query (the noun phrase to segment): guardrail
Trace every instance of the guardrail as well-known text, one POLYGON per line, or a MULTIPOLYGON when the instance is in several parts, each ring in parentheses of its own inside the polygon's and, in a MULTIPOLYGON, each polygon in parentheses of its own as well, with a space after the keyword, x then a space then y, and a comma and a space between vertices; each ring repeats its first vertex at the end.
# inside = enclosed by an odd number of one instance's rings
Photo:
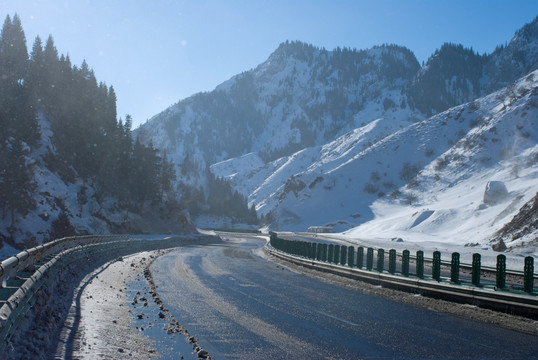
POLYGON ((386 264, 386 253, 384 249, 377 249, 377 256, 374 256, 374 249, 342 245, 283 239, 278 237, 276 233, 270 232, 269 251, 278 256, 305 266, 407 291, 420 292, 426 295, 479 305, 507 312, 538 318, 538 294, 533 290, 534 274, 534 259, 530 257, 525 258, 523 287, 506 286, 506 264, 504 255, 500 254, 498 258, 496 279, 495 283, 481 281, 480 254, 474 254, 472 268, 471 281, 465 281, 460 278, 459 253, 452 253, 449 276, 441 276, 441 252, 435 252, 430 266, 428 266, 429 274, 425 274, 424 255, 422 251, 418 251, 414 261, 414 272, 411 272, 409 251, 405 250, 399 255, 394 249, 388 250, 388 268, 386 264), (401 266, 397 272, 396 257, 401 257, 401 266))
POLYGON ((84 236, 61 238, 28 250, 25 250, 9 258, 4 260, 0 264, 0 273, 1 287, 5 289, 7 280, 13 277, 18 272, 24 271, 25 269, 34 265, 42 259, 52 254, 59 253, 67 249, 79 246, 87 246, 113 239, 118 240, 127 239, 127 235, 122 235, 120 236, 84 236))
POLYGON ((179 245, 179 238, 173 237, 158 239, 139 239, 129 238, 126 234, 116 236, 86 236, 63 238, 21 252, 5 260, 0 263, 0 278, 1 282, 0 295, 0 354, 3 354, 17 328, 24 316, 34 304, 41 288, 50 284, 61 269, 73 262, 80 259, 105 252, 116 256, 128 254, 146 250, 174 247, 179 245))
POLYGON ((260 230, 244 229, 236 229, 216 228, 203 228, 202 230, 219 232, 226 233, 231 233, 250 234, 260 234, 261 232, 260 230))

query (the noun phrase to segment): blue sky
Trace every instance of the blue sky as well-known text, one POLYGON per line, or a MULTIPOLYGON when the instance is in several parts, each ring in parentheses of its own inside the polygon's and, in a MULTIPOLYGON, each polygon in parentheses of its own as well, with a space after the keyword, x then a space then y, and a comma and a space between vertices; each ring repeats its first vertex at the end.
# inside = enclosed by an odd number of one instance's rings
POLYGON ((538 16, 538 1, 534 0, 335 0, 192 0, 188 1, 176 0, 0 0, 0 17, 17 12, 21 18, 29 48, 33 43, 36 35, 40 35, 43 41, 51 34, 60 53, 69 53, 73 64, 80 64, 84 58, 94 70, 98 80, 114 86, 118 97, 118 113, 122 118, 127 113, 132 114, 135 126, 180 100, 200 91, 209 91, 232 76, 255 67, 267 59, 280 43, 289 40, 298 40, 331 50, 338 46, 362 49, 385 43, 403 45, 413 51, 421 63, 445 42, 460 43, 481 53, 491 53, 497 45, 507 43, 518 29, 538 16))

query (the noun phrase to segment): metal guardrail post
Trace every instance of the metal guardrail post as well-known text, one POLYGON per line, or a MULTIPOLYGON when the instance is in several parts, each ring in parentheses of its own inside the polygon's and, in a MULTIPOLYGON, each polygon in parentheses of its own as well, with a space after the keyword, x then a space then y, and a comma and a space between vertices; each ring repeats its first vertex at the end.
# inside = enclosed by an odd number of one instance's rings
POLYGON ((382 249, 378 249, 377 256, 377 266, 376 268, 378 272, 383 272, 384 268, 384 250, 382 249))
POLYGON ((282 250, 280 251, 284 250, 284 242, 283 240, 276 237, 276 234, 274 238, 274 239, 271 240, 271 245, 272 245, 276 248, 274 249, 282 250))
POLYGON ((396 271, 396 251, 395 249, 391 249, 390 251, 389 249, 389 273, 394 274, 396 271))
POLYGON ((481 256, 478 252, 473 254, 472 269, 472 283, 476 286, 480 286, 480 282, 481 262, 481 256))
POLYGON ((334 258, 334 246, 333 244, 329 244, 328 247, 328 262, 331 263, 333 262, 334 258))
POLYGON ((326 262, 327 260, 327 248, 328 248, 327 244, 322 244, 322 252, 321 261, 326 262))
POLYGON ((456 252, 454 252, 453 254, 452 252, 451 267, 451 281, 456 284, 460 283, 459 277, 460 271, 460 254, 456 252))
POLYGON ((438 251, 434 251, 433 255, 432 274, 432 278, 438 281, 439 283, 440 279, 440 277, 441 269, 440 271, 441 261, 441 253, 438 251))
POLYGON ((347 261, 347 247, 345 246, 341 246, 341 251, 340 249, 341 254, 340 259, 340 263, 341 265, 345 265, 347 261))
POLYGON ((357 267, 361 270, 364 264, 364 248, 362 247, 358 247, 357 252, 357 267))
POLYGON ((409 270, 410 258, 410 254, 409 250, 404 250, 402 254, 402 274, 407 277, 408 275, 409 277, 409 270))
POLYGON ((269 232, 270 238, 270 242, 271 246, 275 247, 276 248, 278 247, 274 245, 277 241, 277 234, 271 231, 269 232))
POLYGON ((416 276, 421 279, 425 278, 424 277, 424 254, 422 250, 420 250, 416 252, 416 276))
POLYGON ((506 286, 506 256, 502 254, 497 255, 496 274, 496 287, 499 289, 504 289, 506 286))
POLYGON ((367 249, 367 253, 366 266, 367 270, 371 271, 373 268, 373 248, 369 248, 367 249))
POLYGON ((334 258, 333 263, 338 265, 340 260, 340 245, 335 245, 334 248, 334 258))
POLYGON ((530 256, 529 256, 525 258, 524 269, 524 291, 528 293, 532 293, 533 291, 533 284, 534 280, 533 276, 534 270, 534 258, 530 256))
POLYGON ((354 267, 355 265, 355 259, 354 248, 353 246, 349 246, 348 249, 348 260, 347 262, 349 267, 354 267))
POLYGON ((287 250, 286 251, 286 252, 294 254, 296 253, 295 245, 292 241, 286 240, 285 242, 287 250))

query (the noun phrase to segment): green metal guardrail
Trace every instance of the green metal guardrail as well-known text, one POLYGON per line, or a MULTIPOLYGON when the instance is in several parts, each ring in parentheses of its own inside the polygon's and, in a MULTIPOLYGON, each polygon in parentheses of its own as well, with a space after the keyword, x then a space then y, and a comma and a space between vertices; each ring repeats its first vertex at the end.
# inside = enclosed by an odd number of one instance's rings
MULTIPOLYGON (((349 266, 363 268, 364 247, 357 247, 357 257, 346 259, 346 253, 354 254, 356 250, 352 247, 346 247, 335 244, 329 244, 327 250, 325 245, 313 242, 283 239, 278 237, 276 233, 270 232, 270 243, 273 248, 290 254, 304 257, 312 260, 327 259, 322 261, 338 265, 345 265, 346 261, 349 266)), ((524 282, 523 287, 514 286, 506 288, 506 257, 501 254, 497 257, 496 283, 481 282, 481 255, 476 252, 473 256, 471 284, 478 287, 492 286, 497 290, 516 292, 523 292, 533 295, 538 295, 534 290, 534 258, 529 256, 525 258, 523 274, 524 282)), ((438 282, 447 280, 455 284, 465 283, 460 279, 460 253, 453 253, 450 264, 451 270, 449 279, 441 279, 441 254, 438 250, 433 253, 431 274, 427 277, 438 282)), ((426 278, 424 271, 424 251, 417 251, 415 259, 415 274, 409 274, 409 267, 410 257, 408 249, 401 254, 402 260, 401 272, 397 274, 406 277, 413 275, 421 279, 426 278)), ((377 258, 375 270, 381 273, 385 271, 385 249, 377 249, 377 258)), ((396 250, 392 249, 389 252, 389 260, 388 273, 396 275, 396 250)), ((374 248, 367 248, 366 255, 366 269, 370 271, 374 270, 374 248)))
MULTIPOLYGON (((291 262, 310 268, 401 290, 419 293, 423 295, 471 304, 510 313, 538 319, 538 293, 534 291, 533 285, 534 277, 534 259, 530 257, 525 258, 524 275, 524 286, 506 286, 506 257, 501 253, 497 258, 496 282, 480 281, 480 254, 475 254, 471 281, 463 281, 459 276, 460 269, 459 254, 453 252, 451 262, 441 262, 441 253, 435 254, 435 258, 430 260, 432 273, 424 275, 424 253, 418 250, 415 257, 411 257, 409 250, 404 250, 401 255, 401 271, 397 272, 394 265, 395 249, 390 249, 388 271, 384 267, 385 253, 384 249, 377 249, 377 266, 374 272, 374 248, 368 248, 365 252, 363 247, 359 246, 356 250, 353 246, 347 248, 348 257, 347 264, 337 264, 333 257, 335 244, 317 243, 314 247, 310 242, 284 239, 279 238, 276 233, 271 232, 269 245, 266 250, 276 256, 291 262), (450 277, 442 277, 439 269, 440 264, 445 265, 450 264, 450 277), (415 274, 410 273, 410 260, 415 261, 415 274), (304 251, 308 248, 316 248, 316 253, 304 251), (366 266, 364 266, 364 255, 366 255, 366 266)), ((520 275, 518 271, 511 272, 520 275)))
POLYGON ((230 233, 238 233, 257 234, 261 234, 261 231, 259 230, 247 229, 235 229, 217 228, 204 228, 201 230, 213 231, 217 232, 230 233))

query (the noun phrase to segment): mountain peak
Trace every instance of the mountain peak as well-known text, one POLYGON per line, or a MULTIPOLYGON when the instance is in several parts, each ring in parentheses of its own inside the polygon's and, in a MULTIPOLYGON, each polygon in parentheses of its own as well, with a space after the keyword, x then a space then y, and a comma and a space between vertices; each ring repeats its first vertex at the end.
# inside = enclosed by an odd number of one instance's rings
POLYGON ((310 55, 317 51, 321 49, 313 45, 298 40, 292 41, 287 40, 281 43, 278 48, 274 51, 272 55, 296 56, 300 57, 310 55))
POLYGON ((538 67, 538 16, 531 23, 527 24, 517 31, 514 36, 506 47, 502 46, 498 47, 490 56, 484 70, 484 74, 489 80, 485 88, 486 93, 491 92, 507 85, 516 79, 537 69, 538 67))
POLYGON ((533 21, 525 25, 520 29, 516 32, 512 40, 510 41, 516 41, 521 38, 522 38, 527 42, 534 42, 538 40, 538 15, 533 21))
POLYGON ((326 52, 326 49, 321 49, 310 44, 305 43, 300 41, 291 41, 287 40, 279 45, 277 49, 270 55, 266 63, 280 62, 284 62, 290 59, 293 59, 304 62, 310 62, 314 59, 315 55, 321 51, 326 52))

